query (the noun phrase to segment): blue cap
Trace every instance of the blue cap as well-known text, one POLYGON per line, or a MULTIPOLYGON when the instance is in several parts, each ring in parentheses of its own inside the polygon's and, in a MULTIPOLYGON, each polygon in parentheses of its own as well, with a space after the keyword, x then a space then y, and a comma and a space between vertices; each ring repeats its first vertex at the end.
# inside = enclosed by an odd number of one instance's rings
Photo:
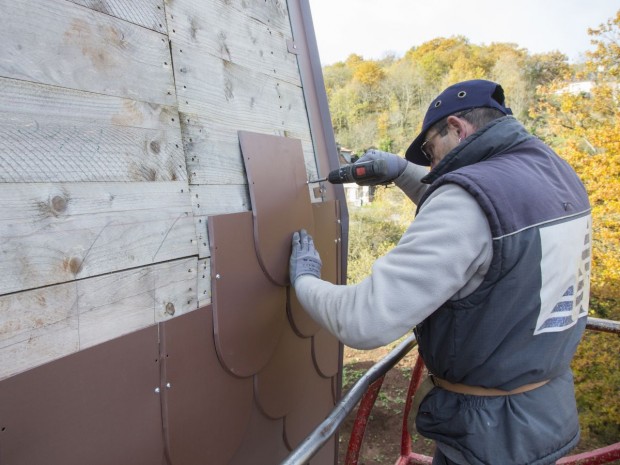
POLYGON ((406 151, 406 159, 418 165, 427 166, 431 164, 421 150, 421 146, 430 127, 444 118, 457 112, 480 107, 488 107, 497 109, 505 115, 511 115, 512 111, 504 105, 504 92, 501 85, 487 80, 470 80, 451 85, 432 101, 425 115, 421 132, 414 140, 406 151))

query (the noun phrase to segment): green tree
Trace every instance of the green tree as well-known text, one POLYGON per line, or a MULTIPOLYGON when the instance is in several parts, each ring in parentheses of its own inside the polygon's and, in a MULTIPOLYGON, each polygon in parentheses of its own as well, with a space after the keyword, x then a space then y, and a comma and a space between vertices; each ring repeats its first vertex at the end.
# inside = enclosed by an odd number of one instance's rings
POLYGON ((554 81, 559 80, 565 80, 570 76, 571 68, 568 63, 567 56, 559 52, 549 52, 551 53, 535 54, 526 58, 525 63, 525 69, 528 85, 531 89, 539 85, 548 85, 554 81))
POLYGON ((460 56, 469 55, 469 42, 463 35, 449 38, 438 38, 424 43, 418 47, 411 48, 404 57, 416 63, 421 67, 421 69, 427 86, 437 91, 441 85, 441 78, 449 72, 453 64, 460 56))
POLYGON ((400 239, 409 223, 402 219, 408 215, 410 222, 413 218, 411 201, 404 202, 404 195, 398 189, 376 188, 373 202, 366 206, 355 208, 350 210, 348 273, 347 279, 350 284, 356 284, 369 275, 373 263, 380 257, 384 255, 395 246, 400 239))
POLYGON ((323 75, 325 87, 328 98, 332 96, 334 92, 346 86, 347 83, 351 80, 353 73, 351 69, 346 66, 344 62, 339 62, 323 68, 323 75))

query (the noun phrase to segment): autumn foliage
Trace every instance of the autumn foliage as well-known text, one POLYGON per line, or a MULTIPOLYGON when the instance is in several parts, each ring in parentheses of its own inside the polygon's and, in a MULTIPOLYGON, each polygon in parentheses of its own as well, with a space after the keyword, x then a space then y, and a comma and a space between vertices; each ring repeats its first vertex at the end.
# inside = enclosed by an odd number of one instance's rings
MULTIPOLYGON (((620 10, 615 17, 588 31, 595 46, 582 63, 572 64, 559 52, 533 55, 513 44, 497 43, 486 46, 473 45, 464 37, 438 38, 411 49, 401 58, 390 56, 378 61, 367 61, 355 54, 346 61, 323 68, 336 137, 339 143, 361 154, 369 146, 402 154, 419 129, 428 104, 436 94, 449 85, 465 79, 481 78, 499 81, 506 91, 508 105, 529 130, 546 142, 575 168, 585 184, 592 205, 593 221, 593 259, 590 316, 620 320, 620 10)), ((612 334, 587 333, 573 363, 577 389, 577 398, 585 447, 595 447, 620 440, 620 337, 612 334)), ((379 201, 365 211, 351 211, 351 246, 349 266, 354 281, 361 279, 375 259, 395 244, 399 233, 414 214, 411 208, 395 207, 395 202, 408 202, 391 193, 378 195, 379 201), (368 248, 363 236, 371 237, 374 247, 368 248), (393 223, 389 228, 381 222, 393 223)))
MULTIPOLYGON (((616 17, 589 32, 597 49, 590 53, 583 69, 574 73, 574 77, 590 84, 590 88, 572 89, 566 82, 558 81, 538 89, 539 103, 531 112, 544 123, 540 128, 541 135, 549 140, 559 153, 572 164, 583 180, 591 200, 593 217, 593 240, 591 302, 590 314, 598 317, 620 320, 620 19, 620 10, 616 17)), ((577 386, 577 397, 584 437, 604 443, 616 442, 620 437, 620 342, 615 335, 586 333, 573 364, 577 386)))

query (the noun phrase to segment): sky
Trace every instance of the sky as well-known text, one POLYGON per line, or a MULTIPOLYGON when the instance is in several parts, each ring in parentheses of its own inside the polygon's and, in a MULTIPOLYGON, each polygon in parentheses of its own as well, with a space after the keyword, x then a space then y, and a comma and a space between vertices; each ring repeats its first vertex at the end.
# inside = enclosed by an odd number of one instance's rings
POLYGON ((438 37, 464 36, 474 45, 489 45, 494 42, 505 42, 514 43, 532 53, 559 51, 565 54, 571 63, 578 61, 585 51, 594 49, 590 43, 591 38, 587 33, 588 28, 594 28, 614 17, 620 6, 620 0, 471 0, 467 2, 460 0, 435 0, 423 2, 416 0, 309 0, 322 66, 345 60, 353 52, 367 59, 380 59, 391 53, 400 58, 408 49, 438 37))

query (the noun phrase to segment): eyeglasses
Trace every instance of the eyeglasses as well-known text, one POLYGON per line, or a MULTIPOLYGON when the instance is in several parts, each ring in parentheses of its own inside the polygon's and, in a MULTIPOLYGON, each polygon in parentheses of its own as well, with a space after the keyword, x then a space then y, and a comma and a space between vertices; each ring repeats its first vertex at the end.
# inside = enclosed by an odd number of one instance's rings
MULTIPOLYGON (((429 142, 439 135, 448 127, 447 121, 443 124, 436 130, 437 132, 429 138, 427 139, 421 144, 420 149, 423 154, 429 162, 432 162, 433 154, 433 146, 425 148, 429 142)), ((474 110, 476 108, 471 108, 454 114, 452 115, 461 118, 474 110)))
POLYGON ((430 162, 432 162, 433 152, 433 146, 427 147, 427 144, 433 140, 436 137, 441 134, 442 131, 447 127, 447 123, 443 125, 442 125, 441 129, 438 129, 436 133, 427 139, 421 144, 420 149, 422 153, 427 159, 430 162))

